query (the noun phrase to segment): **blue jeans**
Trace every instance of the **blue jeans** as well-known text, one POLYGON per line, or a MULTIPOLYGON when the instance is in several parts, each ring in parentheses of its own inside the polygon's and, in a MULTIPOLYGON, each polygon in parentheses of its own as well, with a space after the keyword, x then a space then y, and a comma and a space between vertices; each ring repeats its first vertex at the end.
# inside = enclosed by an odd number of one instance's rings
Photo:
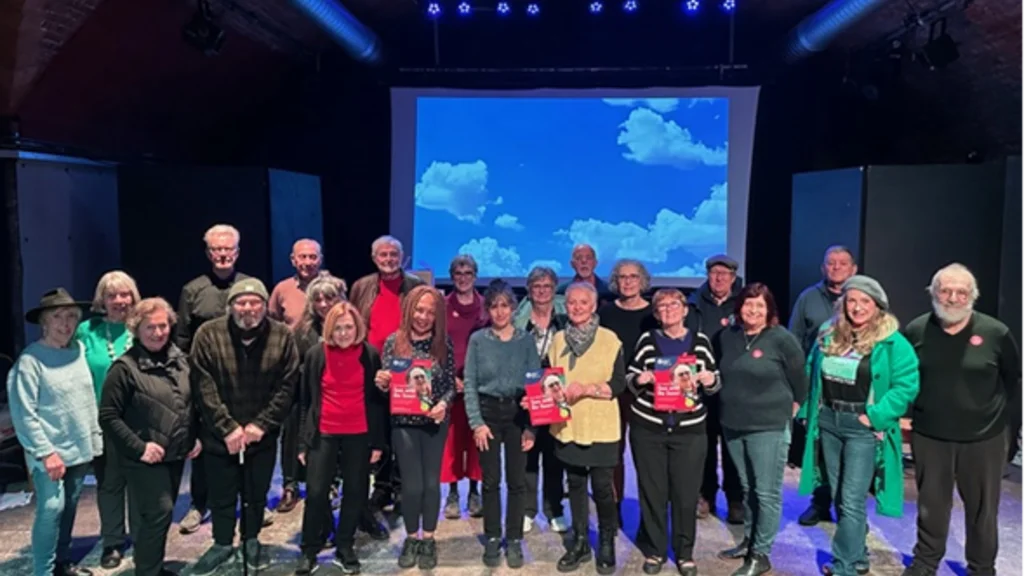
POLYGON ((29 463, 34 489, 34 496, 36 500, 36 512, 31 533, 34 576, 53 576, 56 563, 69 563, 73 529, 78 502, 89 465, 85 464, 67 467, 63 479, 56 481, 51 480, 40 462, 33 461, 29 463))
POLYGON ((744 520, 744 534, 753 553, 769 555, 780 526, 783 479, 792 432, 788 426, 781 430, 746 432, 723 429, 727 447, 737 469, 744 496, 745 515, 744 520))
POLYGON ((821 409, 819 416, 820 442, 833 499, 836 503, 838 512, 837 526, 832 541, 833 567, 835 576, 855 576, 855 563, 866 562, 865 552, 867 529, 866 502, 875 471, 875 458, 878 441, 874 432, 858 421, 859 414, 835 411, 827 406, 821 409))

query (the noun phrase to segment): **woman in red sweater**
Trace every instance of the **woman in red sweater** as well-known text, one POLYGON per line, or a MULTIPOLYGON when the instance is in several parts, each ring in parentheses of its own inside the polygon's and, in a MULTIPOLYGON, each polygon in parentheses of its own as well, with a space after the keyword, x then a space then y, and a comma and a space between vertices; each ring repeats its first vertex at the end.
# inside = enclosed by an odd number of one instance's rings
POLYGON ((367 328, 358 311, 349 302, 340 302, 331 308, 323 322, 323 343, 308 350, 304 361, 302 382, 301 429, 299 458, 307 467, 307 498, 302 527, 302 554, 295 574, 310 574, 317 566, 317 553, 322 549, 324 536, 330 529, 322 524, 327 520, 322 510, 329 509, 329 492, 340 462, 344 491, 337 528, 334 533, 335 558, 332 562, 346 574, 358 574, 361 566, 353 548, 355 531, 366 508, 371 464, 378 461, 386 444, 385 433, 388 415, 386 399, 374 383, 374 376, 381 366, 379 353, 365 341, 367 328))

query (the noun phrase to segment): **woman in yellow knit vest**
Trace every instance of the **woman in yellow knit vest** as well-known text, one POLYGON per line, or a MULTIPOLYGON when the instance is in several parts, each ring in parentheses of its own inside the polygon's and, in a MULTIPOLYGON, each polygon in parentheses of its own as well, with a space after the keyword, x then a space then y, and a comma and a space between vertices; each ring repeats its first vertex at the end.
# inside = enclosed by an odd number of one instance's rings
POLYGON ((567 401, 572 405, 571 418, 568 422, 551 425, 550 430, 556 441, 555 452, 557 458, 565 464, 569 486, 569 496, 574 532, 574 541, 567 553, 558 561, 559 572, 569 572, 591 559, 593 554, 588 538, 588 503, 587 480, 589 476, 598 513, 599 541, 596 566, 598 574, 612 574, 615 569, 614 537, 618 528, 617 512, 613 483, 614 470, 619 461, 618 445, 621 439, 619 410, 616 398, 626 389, 625 366, 621 343, 615 333, 599 326, 596 310, 598 295, 593 285, 588 283, 574 283, 566 289, 566 298, 569 326, 555 334, 548 355, 551 367, 563 367, 568 384, 565 391, 567 401))

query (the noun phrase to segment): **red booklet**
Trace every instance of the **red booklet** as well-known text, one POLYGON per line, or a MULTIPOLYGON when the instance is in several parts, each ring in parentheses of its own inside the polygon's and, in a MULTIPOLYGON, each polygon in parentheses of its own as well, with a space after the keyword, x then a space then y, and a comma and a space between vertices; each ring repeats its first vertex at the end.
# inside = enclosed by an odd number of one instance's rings
POLYGON ((655 376, 654 385, 654 407, 655 411, 672 412, 691 412, 696 410, 699 400, 698 383, 696 377, 697 371, 696 356, 689 354, 684 354, 677 357, 661 357, 656 359, 653 371, 655 376))
POLYGON ((389 368, 392 374, 390 389, 390 412, 394 415, 424 415, 429 412, 433 405, 432 398, 432 360, 426 359, 393 359, 389 368))
POLYGON ((570 407, 564 396, 565 380, 564 371, 561 367, 527 372, 525 379, 525 389, 529 412, 532 425, 538 426, 569 421, 571 417, 570 407))

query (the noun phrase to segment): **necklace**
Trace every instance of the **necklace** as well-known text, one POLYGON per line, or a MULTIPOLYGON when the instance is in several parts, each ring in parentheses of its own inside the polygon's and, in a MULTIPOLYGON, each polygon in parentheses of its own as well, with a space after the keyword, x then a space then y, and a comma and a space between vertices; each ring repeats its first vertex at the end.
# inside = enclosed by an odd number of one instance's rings
MULTIPOLYGON (((115 339, 112 336, 109 322, 104 322, 104 324, 106 335, 106 343, 108 355, 111 361, 115 360, 117 356, 116 350, 114 344, 115 339)), ((132 346, 132 333, 127 332, 124 349, 126 351, 132 346)))
POLYGON ((745 350, 749 351, 753 345, 759 337, 764 330, 760 331, 751 338, 744 331, 745 346, 745 350))

